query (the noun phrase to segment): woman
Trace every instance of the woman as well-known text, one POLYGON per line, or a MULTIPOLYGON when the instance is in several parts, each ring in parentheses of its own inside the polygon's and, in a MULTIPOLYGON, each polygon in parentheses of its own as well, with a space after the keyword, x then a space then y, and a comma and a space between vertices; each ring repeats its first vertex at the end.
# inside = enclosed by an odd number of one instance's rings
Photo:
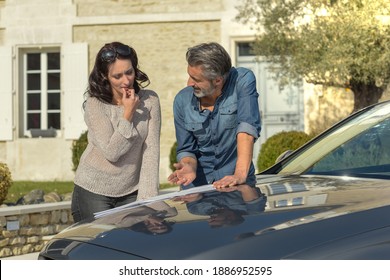
POLYGON ((94 67, 89 77, 89 85, 86 92, 86 99, 83 106, 85 110, 84 118, 88 128, 88 145, 81 157, 74 181, 74 190, 72 200, 72 214, 75 222, 92 217, 95 212, 106 210, 138 200, 158 195, 159 179, 159 147, 161 123, 161 116, 159 98, 154 91, 142 89, 150 83, 148 76, 138 68, 138 59, 135 50, 127 45, 117 42, 112 42, 103 46, 97 54, 94 67))

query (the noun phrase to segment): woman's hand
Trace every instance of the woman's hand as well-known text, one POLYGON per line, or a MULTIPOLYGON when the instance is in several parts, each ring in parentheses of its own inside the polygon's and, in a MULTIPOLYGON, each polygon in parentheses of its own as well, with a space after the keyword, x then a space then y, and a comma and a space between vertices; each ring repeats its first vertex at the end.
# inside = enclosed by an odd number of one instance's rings
POLYGON ((123 91, 122 99, 122 103, 124 107, 124 118, 130 121, 132 118, 140 102, 138 94, 136 94, 134 89, 124 88, 123 91))

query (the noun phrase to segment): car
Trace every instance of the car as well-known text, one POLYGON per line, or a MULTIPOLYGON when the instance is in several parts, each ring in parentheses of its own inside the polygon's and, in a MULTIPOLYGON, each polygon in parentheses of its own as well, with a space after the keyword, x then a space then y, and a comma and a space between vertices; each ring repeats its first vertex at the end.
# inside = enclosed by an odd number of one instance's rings
POLYGON ((257 175, 257 183, 255 188, 245 185, 235 186, 218 191, 209 185, 165 193, 148 200, 139 201, 120 207, 97 213, 94 219, 76 223, 53 237, 38 255, 40 260, 58 259, 63 260, 109 260, 286 260, 331 260, 390 259, 390 100, 366 107, 344 119, 293 152, 288 153, 272 166, 257 175))

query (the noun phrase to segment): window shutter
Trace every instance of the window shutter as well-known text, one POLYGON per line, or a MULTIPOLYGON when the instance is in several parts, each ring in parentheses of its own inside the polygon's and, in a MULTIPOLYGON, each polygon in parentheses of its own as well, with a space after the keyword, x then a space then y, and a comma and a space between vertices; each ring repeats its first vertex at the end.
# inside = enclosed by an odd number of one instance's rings
POLYGON ((12 64, 13 60, 12 53, 12 47, 2 46, 0 48, 0 141, 8 141, 13 140, 13 87, 12 89, 13 81, 13 69, 12 64))
POLYGON ((61 70, 62 76, 63 108, 63 115, 64 139, 77 139, 80 137, 81 133, 87 130, 87 128, 84 121, 83 114, 82 104, 84 100, 84 93, 86 89, 88 80, 88 47, 86 43, 74 43, 70 44, 63 44, 61 48, 62 62, 62 68, 61 70))

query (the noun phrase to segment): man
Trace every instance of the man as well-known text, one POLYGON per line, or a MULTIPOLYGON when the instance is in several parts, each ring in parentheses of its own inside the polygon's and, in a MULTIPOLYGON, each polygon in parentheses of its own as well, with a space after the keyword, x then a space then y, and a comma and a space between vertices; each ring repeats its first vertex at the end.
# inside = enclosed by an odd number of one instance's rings
POLYGON ((177 143, 177 157, 178 163, 174 165, 176 169, 168 178, 170 182, 181 185, 186 188, 208 184, 212 184, 217 189, 234 186, 245 183, 253 187, 256 183, 254 166, 252 160, 254 142, 259 136, 261 128, 255 75, 249 69, 232 67, 230 57, 224 48, 216 43, 204 43, 188 49, 186 56, 188 64, 187 70, 189 77, 186 87, 177 94, 174 101, 174 119, 177 143))

